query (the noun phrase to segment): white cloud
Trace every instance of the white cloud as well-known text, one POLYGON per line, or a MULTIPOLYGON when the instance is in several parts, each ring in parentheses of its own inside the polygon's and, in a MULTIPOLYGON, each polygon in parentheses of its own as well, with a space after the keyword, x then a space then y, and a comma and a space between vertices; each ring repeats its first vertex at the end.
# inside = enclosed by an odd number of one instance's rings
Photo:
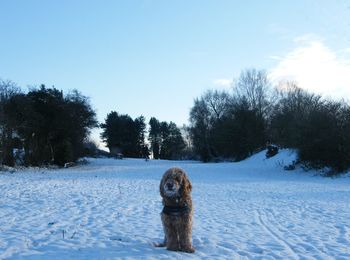
POLYGON ((276 60, 279 61, 283 59, 280 57, 280 56, 272 55, 268 57, 268 58, 272 60, 276 60))
POLYGON ((224 87, 228 87, 232 86, 233 82, 233 80, 232 79, 228 79, 220 78, 222 79, 217 79, 213 81, 213 84, 219 86, 224 87))
POLYGON ((298 36, 293 38, 294 43, 299 44, 306 44, 306 45, 312 42, 322 42, 322 39, 318 36, 314 34, 306 34, 298 36))
POLYGON ((299 86, 312 92, 328 97, 350 99, 350 58, 347 52, 343 50, 339 51, 335 51, 326 46, 322 40, 311 35, 307 35, 295 39, 295 42, 300 45, 279 60, 276 67, 271 70, 270 75, 271 79, 275 82, 286 79, 296 81, 299 86))

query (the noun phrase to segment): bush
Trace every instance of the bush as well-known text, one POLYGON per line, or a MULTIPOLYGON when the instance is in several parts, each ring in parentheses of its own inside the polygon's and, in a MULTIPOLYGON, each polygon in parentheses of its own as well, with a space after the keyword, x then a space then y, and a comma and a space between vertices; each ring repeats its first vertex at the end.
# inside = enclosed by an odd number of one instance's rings
POLYGON ((319 107, 310 112, 303 125, 301 132, 301 137, 298 145, 299 157, 301 161, 306 163, 315 168, 330 167, 336 173, 342 172, 350 168, 350 108, 346 103, 327 101, 319 107))

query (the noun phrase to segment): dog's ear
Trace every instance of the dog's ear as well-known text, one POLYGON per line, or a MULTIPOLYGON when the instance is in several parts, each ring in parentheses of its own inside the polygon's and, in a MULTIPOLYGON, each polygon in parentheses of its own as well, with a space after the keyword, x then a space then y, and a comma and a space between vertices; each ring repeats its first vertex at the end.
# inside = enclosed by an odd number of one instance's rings
POLYGON ((164 196, 164 188, 165 174, 164 174, 160 182, 159 190, 160 192, 160 194, 163 198, 164 196))
POLYGON ((188 178, 187 177, 186 175, 186 188, 189 194, 192 190, 192 185, 188 178))
POLYGON ((165 173, 164 173, 160 182, 159 191, 160 189, 160 194, 163 198, 165 196, 164 185, 170 174, 172 173, 172 169, 167 170, 165 173))
POLYGON ((192 192, 192 187, 191 183, 188 178, 186 174, 184 173, 183 175, 181 188, 184 195, 185 194, 190 194, 191 190, 192 192))

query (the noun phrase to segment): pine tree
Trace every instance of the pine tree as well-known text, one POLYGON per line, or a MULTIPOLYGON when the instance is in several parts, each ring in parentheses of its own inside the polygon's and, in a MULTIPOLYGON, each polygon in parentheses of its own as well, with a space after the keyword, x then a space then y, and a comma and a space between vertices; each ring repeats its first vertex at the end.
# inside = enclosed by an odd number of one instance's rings
POLYGON ((154 160, 155 159, 159 159, 160 158, 160 154, 161 136, 161 132, 160 123, 156 118, 152 117, 149 122, 150 127, 149 134, 149 140, 154 160))

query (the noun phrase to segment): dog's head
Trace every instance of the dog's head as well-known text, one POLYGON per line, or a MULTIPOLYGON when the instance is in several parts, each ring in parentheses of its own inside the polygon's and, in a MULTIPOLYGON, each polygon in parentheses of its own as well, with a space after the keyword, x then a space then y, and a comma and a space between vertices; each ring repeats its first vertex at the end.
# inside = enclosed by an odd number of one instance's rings
POLYGON ((160 193, 162 197, 171 198, 177 198, 189 196, 190 193, 192 189, 192 186, 187 176, 187 175, 182 169, 178 168, 171 168, 165 172, 160 183, 160 193))

